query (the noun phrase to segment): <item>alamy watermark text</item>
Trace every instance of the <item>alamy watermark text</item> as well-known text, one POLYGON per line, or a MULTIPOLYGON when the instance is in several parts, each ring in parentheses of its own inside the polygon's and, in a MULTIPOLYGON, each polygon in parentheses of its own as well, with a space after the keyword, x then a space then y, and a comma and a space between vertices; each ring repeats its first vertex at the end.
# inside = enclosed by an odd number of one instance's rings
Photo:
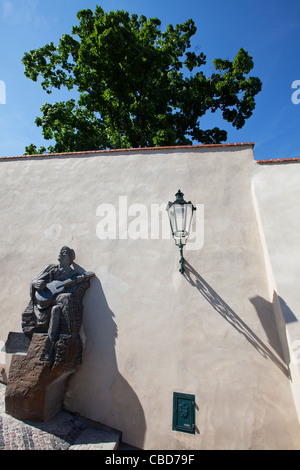
POLYGON ((2 80, 0 80, 0 104, 6 104, 6 85, 4 81, 2 80))
MULTIPOLYGON (((127 196, 119 196, 117 204, 105 203, 98 206, 96 212, 96 217, 99 217, 96 227, 96 234, 99 240, 112 239, 126 240, 128 239, 135 240, 139 239, 146 240, 171 239, 170 226, 168 216, 166 209, 166 204, 158 204, 152 203, 149 207, 144 204, 140 203, 129 204, 127 196)), ((204 243, 204 204, 197 204, 192 226, 186 249, 191 250, 197 250, 202 248, 204 243)))
POLYGON ((292 94, 291 99, 293 104, 299 104, 300 102, 300 80, 294 80, 292 84, 292 89, 296 89, 295 90, 292 94))

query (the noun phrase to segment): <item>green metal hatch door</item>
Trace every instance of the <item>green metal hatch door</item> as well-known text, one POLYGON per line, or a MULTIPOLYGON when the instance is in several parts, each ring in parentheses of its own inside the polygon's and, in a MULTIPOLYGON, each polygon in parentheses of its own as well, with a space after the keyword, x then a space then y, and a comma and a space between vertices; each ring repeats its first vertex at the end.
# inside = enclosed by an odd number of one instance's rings
POLYGON ((173 430, 185 432, 195 434, 195 396, 179 393, 174 392, 173 399, 173 430))

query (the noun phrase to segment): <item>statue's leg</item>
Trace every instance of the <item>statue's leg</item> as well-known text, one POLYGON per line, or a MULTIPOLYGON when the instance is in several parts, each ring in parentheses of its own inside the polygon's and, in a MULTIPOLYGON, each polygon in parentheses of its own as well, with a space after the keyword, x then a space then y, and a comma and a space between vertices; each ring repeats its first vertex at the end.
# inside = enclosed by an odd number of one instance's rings
POLYGON ((57 341, 59 334, 60 323, 61 313, 61 309, 58 305, 54 305, 51 311, 51 313, 49 327, 48 332, 48 336, 52 343, 54 343, 57 341))
POLYGON ((53 358, 54 346, 59 336, 60 321, 61 313, 61 309, 58 305, 54 305, 51 310, 49 325, 47 334, 48 338, 43 352, 40 358, 40 362, 52 362, 53 358))

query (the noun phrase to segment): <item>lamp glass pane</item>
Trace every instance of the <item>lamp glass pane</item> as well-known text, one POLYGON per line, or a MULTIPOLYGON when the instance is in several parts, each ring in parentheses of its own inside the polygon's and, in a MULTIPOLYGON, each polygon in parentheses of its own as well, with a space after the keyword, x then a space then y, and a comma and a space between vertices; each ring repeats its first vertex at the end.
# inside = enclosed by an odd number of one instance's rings
POLYGON ((174 209, 174 224, 175 222, 174 228, 174 232, 175 236, 186 236, 186 215, 187 217, 186 205, 180 204, 175 204, 173 205, 174 209))
POLYGON ((174 209, 170 202, 167 208, 169 220, 171 229, 172 235, 174 234, 175 226, 174 217, 174 209))
POLYGON ((186 205, 186 224, 185 228, 187 233, 187 237, 188 237, 190 233, 192 220, 193 216, 193 207, 191 203, 186 205))

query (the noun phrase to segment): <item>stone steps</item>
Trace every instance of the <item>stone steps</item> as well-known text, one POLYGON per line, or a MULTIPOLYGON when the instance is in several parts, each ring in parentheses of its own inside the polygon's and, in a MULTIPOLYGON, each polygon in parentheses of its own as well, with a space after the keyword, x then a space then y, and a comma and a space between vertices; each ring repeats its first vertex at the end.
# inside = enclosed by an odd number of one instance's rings
POLYGON ((88 428, 83 431, 75 441, 67 450, 114 450, 118 449, 120 438, 120 434, 116 432, 109 430, 99 430, 91 428, 88 428))
POLYGON ((0 450, 114 450, 118 449, 121 442, 121 433, 96 423, 85 420, 69 412, 62 411, 49 421, 43 422, 21 421, 5 413, 5 392, 6 386, 0 382, 0 450))

